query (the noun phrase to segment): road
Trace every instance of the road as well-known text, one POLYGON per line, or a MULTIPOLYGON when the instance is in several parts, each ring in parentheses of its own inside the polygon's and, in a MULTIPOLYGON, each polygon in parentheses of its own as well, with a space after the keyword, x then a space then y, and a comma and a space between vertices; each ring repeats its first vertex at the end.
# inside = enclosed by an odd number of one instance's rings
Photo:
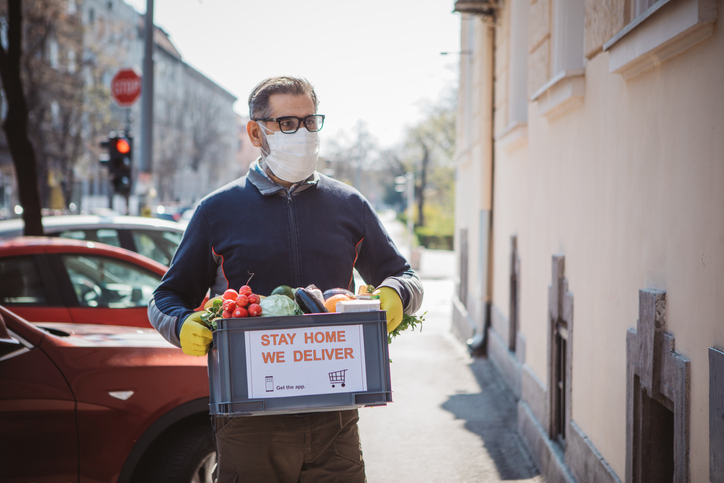
MULTIPOLYGON (((488 360, 469 356, 466 346, 451 335, 452 298, 454 287, 455 258, 451 251, 423 251, 419 271, 425 290, 424 303, 418 314, 426 313, 422 331, 408 332, 394 340, 390 347, 392 388, 394 402, 385 406, 360 409, 360 428, 368 481, 372 483, 431 482, 460 483, 513 481, 539 483, 544 481, 516 432, 516 402, 488 360)), ((404 228, 387 215, 383 216, 387 229, 402 251, 407 253, 404 228)))

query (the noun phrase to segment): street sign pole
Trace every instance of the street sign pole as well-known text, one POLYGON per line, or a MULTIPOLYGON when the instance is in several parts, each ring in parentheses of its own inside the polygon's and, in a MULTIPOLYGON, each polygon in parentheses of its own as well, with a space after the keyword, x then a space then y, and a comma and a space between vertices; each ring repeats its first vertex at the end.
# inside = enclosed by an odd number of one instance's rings
POLYGON ((154 0, 147 0, 146 5, 144 43, 143 75, 142 98, 142 110, 141 137, 142 151, 140 173, 151 173, 152 169, 153 135, 153 113, 154 79, 153 75, 154 65, 153 55, 154 7, 154 0))

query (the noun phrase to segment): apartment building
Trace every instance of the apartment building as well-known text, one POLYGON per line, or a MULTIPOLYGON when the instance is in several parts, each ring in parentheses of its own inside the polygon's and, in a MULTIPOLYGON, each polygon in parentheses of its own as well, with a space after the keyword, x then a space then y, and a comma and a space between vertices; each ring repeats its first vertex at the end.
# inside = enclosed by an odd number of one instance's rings
MULTIPOLYGON (((100 142, 112 131, 130 131, 134 138, 134 166, 139 167, 142 148, 140 100, 130 108, 121 108, 112 103, 109 94, 111 79, 119 69, 131 67, 140 70, 143 64, 145 17, 122 0, 70 0, 49 5, 60 13, 49 27, 45 42, 33 55, 50 75, 67 81, 74 96, 56 94, 57 89, 40 88, 39 115, 31 115, 33 141, 40 168, 41 188, 46 186, 45 207, 64 209, 71 201, 78 209, 85 210, 108 206, 110 193, 107 169, 99 164, 100 142), (80 139, 78 149, 65 147, 71 137, 80 139), (67 119, 72 119, 72 125, 62 124, 67 119)), ((154 142, 150 198, 148 202, 189 206, 214 189, 234 179, 238 173, 239 143, 236 116, 232 107, 237 98, 186 61, 173 43, 168 32, 157 26, 154 30, 154 142)), ((17 189, 4 135, 0 134, 0 217, 14 216, 12 209, 17 202, 17 189)), ((113 206, 120 211, 125 210, 125 203, 117 196, 113 206)), ((138 212, 138 200, 133 196, 131 211, 138 212)), ((0 113, 4 113, 4 103, 0 97, 0 113)))
POLYGON ((518 399, 518 429, 548 481, 613 482, 724 482, 724 211, 724 36, 719 19, 724 8, 722 0, 457 0, 454 9, 461 13, 460 94, 457 155, 456 239, 459 273, 453 318, 455 333, 475 350, 485 351, 518 399))

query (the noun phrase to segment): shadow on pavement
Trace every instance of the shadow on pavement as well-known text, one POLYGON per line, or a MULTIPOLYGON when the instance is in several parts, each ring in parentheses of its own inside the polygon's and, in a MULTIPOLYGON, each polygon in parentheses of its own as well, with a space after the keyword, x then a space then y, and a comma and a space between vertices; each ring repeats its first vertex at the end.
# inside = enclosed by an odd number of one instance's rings
POLYGON ((480 386, 481 392, 474 394, 457 394, 450 397, 441 407, 451 413, 458 419, 465 420, 465 428, 481 438, 488 453, 493 460, 502 480, 518 480, 532 478, 540 473, 517 433, 517 403, 489 360, 484 358, 476 358, 469 366, 480 386))

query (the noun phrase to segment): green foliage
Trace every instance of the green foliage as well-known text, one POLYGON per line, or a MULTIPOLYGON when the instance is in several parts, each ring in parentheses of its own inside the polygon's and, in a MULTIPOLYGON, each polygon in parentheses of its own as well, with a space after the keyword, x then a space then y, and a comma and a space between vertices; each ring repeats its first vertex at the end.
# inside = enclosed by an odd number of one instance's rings
POLYGON ((401 323, 392 331, 388 333, 388 344, 391 344, 393 339, 398 336, 403 332, 409 329, 412 330, 419 326, 421 332, 422 328, 422 324, 425 320, 425 316, 427 311, 419 316, 415 315, 404 314, 401 323))
POLYGON ((202 320, 206 325, 212 331, 217 329, 217 322, 222 318, 223 306, 223 302, 220 298, 213 301, 212 306, 208 307, 204 312, 201 317, 202 320))

